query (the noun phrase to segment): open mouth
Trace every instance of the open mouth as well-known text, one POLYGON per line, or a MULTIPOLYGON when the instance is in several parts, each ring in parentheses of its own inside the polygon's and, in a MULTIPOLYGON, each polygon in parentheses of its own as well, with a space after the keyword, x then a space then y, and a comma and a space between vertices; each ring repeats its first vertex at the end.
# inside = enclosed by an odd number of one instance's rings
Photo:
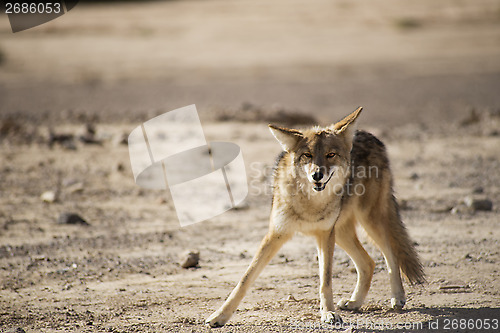
POLYGON ((314 183, 313 189, 318 192, 323 191, 325 189, 326 185, 326 183, 314 183))
POLYGON ((315 192, 320 192, 324 190, 326 186, 331 179, 334 173, 333 171, 328 178, 324 183, 320 183, 318 182, 314 183, 313 190, 317 191, 315 192))

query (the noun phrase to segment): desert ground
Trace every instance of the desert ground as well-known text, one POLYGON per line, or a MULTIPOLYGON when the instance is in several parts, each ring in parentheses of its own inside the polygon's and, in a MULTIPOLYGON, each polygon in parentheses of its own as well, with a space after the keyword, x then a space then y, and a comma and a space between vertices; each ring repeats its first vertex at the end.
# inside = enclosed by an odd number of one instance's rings
MULTIPOLYGON (((461 332, 498 331, 500 314, 500 0, 403 2, 394 0, 368 1, 260 1, 185 0, 181 1, 107 2, 81 3, 66 15, 36 28, 12 34, 7 16, 0 14, 0 332, 409 332, 461 332), (267 128, 268 123, 300 127, 316 124, 329 125, 360 106, 364 107, 358 127, 376 134, 386 145, 395 179, 394 187, 404 221, 423 261, 428 283, 416 286, 405 285, 408 303, 402 312, 390 311, 388 275, 382 255, 360 229, 360 238, 377 265, 367 300, 359 312, 338 311, 346 325, 336 328, 319 322, 318 265, 314 240, 299 234, 286 244, 261 274, 226 327, 211 330, 203 321, 222 304, 245 270, 267 229, 270 214, 272 165, 281 148, 267 128), (126 138, 133 129, 157 114, 196 103, 207 141, 228 141, 240 145, 248 177, 249 195, 241 206, 209 220, 181 228, 169 191, 140 189, 133 180, 126 138), (200 251, 198 266, 184 269, 179 264, 189 250, 200 251), (77 213, 84 221, 62 221, 64 213, 77 213)), ((335 248, 333 285, 335 300, 349 296, 356 283, 355 267, 343 250, 335 248)))

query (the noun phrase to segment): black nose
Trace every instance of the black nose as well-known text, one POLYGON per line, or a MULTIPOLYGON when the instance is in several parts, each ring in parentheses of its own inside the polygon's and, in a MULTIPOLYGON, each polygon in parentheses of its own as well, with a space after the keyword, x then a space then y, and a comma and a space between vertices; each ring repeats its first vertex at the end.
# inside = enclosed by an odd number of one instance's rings
POLYGON ((314 172, 312 176, 313 180, 317 182, 323 178, 323 173, 321 172, 314 172))

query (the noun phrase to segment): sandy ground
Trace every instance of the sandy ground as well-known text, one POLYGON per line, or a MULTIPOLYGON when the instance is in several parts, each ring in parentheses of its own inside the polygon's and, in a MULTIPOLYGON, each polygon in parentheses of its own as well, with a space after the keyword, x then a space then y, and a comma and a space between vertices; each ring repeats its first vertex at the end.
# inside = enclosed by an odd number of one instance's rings
MULTIPOLYGON (((204 319, 221 305, 244 271, 267 229, 271 196, 269 188, 270 169, 280 149, 267 129, 266 123, 294 121, 293 112, 300 112, 324 124, 337 120, 360 104, 366 107, 359 126, 373 132, 386 143, 395 176, 395 191, 403 208, 402 215, 422 257, 429 283, 423 286, 406 286, 409 302, 401 314, 390 311, 387 271, 380 253, 368 240, 363 242, 377 264, 372 287, 365 305, 359 313, 339 311, 347 325, 338 330, 355 332, 440 331, 472 332, 500 321, 500 214, 500 1, 421 1, 413 3, 386 0, 371 4, 359 1, 241 1, 158 1, 122 4, 80 5, 56 21, 22 33, 11 34, 5 14, 0 19, 0 332, 57 332, 319 332, 333 329, 319 324, 318 271, 314 240, 298 235, 284 247, 264 271, 227 326, 211 330, 203 325, 204 319), (193 103, 197 104, 208 141, 231 141, 241 146, 251 190, 244 207, 192 226, 180 229, 169 191, 141 190, 133 181, 127 147, 120 140, 140 123, 162 112, 193 103), (188 249, 199 250, 201 257, 198 268, 182 269, 178 263, 188 249), (58 224, 61 212, 78 212, 90 225, 58 224), (490 211, 469 210, 464 203, 469 198, 491 200, 493 207, 490 211), (87 124, 95 124, 97 144, 85 144, 78 139, 87 124), (75 135, 75 139, 50 145, 50 132, 75 135), (40 198, 45 191, 57 192, 57 201, 48 204, 40 198)), ((353 264, 341 249, 335 251, 334 298, 350 296, 356 280, 353 264)))

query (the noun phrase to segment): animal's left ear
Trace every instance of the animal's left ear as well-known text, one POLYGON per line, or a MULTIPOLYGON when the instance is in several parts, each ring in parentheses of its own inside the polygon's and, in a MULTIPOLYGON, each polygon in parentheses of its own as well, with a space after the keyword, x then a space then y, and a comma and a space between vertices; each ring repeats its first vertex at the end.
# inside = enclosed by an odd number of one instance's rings
POLYGON ((360 107, 340 121, 330 126, 328 129, 332 131, 336 135, 342 135, 345 139, 348 145, 351 146, 354 133, 356 126, 356 120, 363 108, 360 107))

